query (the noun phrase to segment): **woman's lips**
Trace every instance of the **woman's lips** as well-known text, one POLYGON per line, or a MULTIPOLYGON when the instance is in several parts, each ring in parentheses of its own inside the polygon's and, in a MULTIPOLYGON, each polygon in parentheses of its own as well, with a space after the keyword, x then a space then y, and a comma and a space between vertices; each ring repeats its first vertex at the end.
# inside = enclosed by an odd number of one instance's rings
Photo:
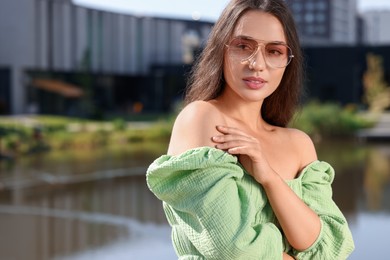
POLYGON ((259 89, 263 87, 267 82, 263 79, 258 77, 248 77, 243 79, 246 85, 251 89, 259 89))

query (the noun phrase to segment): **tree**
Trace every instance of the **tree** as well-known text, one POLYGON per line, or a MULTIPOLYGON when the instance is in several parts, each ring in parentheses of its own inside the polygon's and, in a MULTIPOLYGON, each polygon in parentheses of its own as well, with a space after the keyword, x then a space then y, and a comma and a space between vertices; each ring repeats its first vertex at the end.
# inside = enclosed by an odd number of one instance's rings
POLYGON ((390 106, 390 89, 387 83, 384 78, 383 59, 382 57, 371 53, 368 53, 366 57, 367 65, 367 69, 364 74, 363 77, 364 95, 363 100, 368 106, 369 112, 374 113, 380 113, 390 106))

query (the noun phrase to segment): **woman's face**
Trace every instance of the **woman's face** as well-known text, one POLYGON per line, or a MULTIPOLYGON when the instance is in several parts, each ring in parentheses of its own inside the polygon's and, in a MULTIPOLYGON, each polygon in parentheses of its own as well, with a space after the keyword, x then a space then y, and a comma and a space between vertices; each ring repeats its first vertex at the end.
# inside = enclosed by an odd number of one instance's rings
POLYGON ((282 25, 277 18, 270 14, 260 11, 252 10, 245 13, 239 20, 232 34, 231 39, 236 39, 230 42, 232 47, 227 47, 224 55, 224 75, 226 83, 224 90, 224 94, 229 94, 246 101, 252 102, 261 101, 270 95, 276 90, 282 79, 285 68, 280 68, 278 63, 279 55, 287 55, 284 53, 289 49, 283 48, 283 44, 274 46, 266 43, 272 42, 287 43, 282 25), (246 44, 246 39, 250 39, 249 41, 257 48, 257 52, 252 51, 246 44), (254 55, 249 55, 249 59, 241 59, 243 54, 245 56, 246 49, 248 49, 247 53, 254 53, 254 55))

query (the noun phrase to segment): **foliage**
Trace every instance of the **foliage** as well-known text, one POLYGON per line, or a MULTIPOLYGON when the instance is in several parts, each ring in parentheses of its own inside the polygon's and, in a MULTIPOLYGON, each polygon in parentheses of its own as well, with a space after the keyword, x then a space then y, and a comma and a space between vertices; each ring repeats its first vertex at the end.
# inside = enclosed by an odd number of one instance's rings
POLYGON ((31 152, 44 151, 51 149, 55 150, 76 149, 94 149, 98 147, 117 145, 127 145, 132 143, 149 141, 160 142, 165 142, 169 139, 173 121, 170 117, 154 122, 128 122, 123 119, 117 118, 111 121, 103 122, 99 122, 88 120, 82 120, 73 118, 48 116, 33 116, 29 117, 4 117, 0 118, 0 154, 5 154, 13 156, 27 154, 31 152))
POLYGON ((390 106, 390 89, 384 79, 383 58, 379 56, 369 53, 366 58, 367 60, 367 69, 363 76, 364 94, 363 100, 368 106, 369 111, 372 113, 379 113, 383 112, 386 108, 390 106))
POLYGON ((126 121, 124 119, 120 118, 117 118, 112 121, 112 122, 115 130, 119 131, 123 131, 125 130, 127 126, 126 125, 126 121))
POLYGON ((316 101, 312 101, 304 106, 301 110, 296 113, 290 125, 292 127, 300 129, 316 139, 324 137, 330 138, 350 136, 353 136, 356 131, 365 128, 370 127, 374 124, 358 114, 352 105, 344 108, 337 104, 333 103, 326 103, 322 104, 316 101))
MULTIPOLYGON (((49 149, 60 150, 71 149, 75 150, 90 149, 107 146, 124 146, 137 143, 150 142, 168 143, 170 137, 172 126, 177 113, 165 115, 158 120, 140 122, 130 121, 118 118, 104 122, 100 121, 82 120, 73 118, 40 116, 15 118, 9 117, 0 118, 0 153, 10 154, 14 156, 40 151, 45 151, 49 149)), ((290 126, 302 130, 315 138, 322 137, 338 137, 351 136, 359 129, 373 125, 357 113, 353 106, 343 108, 339 105, 331 103, 322 104, 318 102, 311 102, 306 105, 295 116, 290 126)))

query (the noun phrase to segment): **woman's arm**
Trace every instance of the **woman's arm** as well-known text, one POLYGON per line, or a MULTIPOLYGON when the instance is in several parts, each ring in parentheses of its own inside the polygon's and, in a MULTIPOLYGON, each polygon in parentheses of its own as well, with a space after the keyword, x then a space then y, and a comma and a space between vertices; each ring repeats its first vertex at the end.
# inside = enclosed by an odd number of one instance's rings
POLYGON ((309 248, 303 251, 292 250, 293 256, 299 259, 346 259, 350 255, 354 248, 353 238, 346 219, 335 203, 332 198, 332 189, 331 185, 334 179, 334 170, 328 163, 324 162, 316 161, 303 169, 298 181, 288 182, 289 185, 297 194, 311 209, 317 213, 321 221, 321 232, 316 242, 309 248))
POLYGON ((213 105, 204 101, 196 101, 186 106, 180 113, 176 119, 173 128, 169 145, 167 155, 177 155, 193 148, 207 146, 214 147, 214 144, 211 139, 212 136, 218 133, 214 126, 224 122, 223 118, 213 105))
POLYGON ((267 194, 268 199, 281 226, 287 239, 291 245, 293 247, 297 250, 302 251, 310 247, 317 239, 320 233, 321 228, 321 224, 319 216, 299 198, 280 176, 275 173, 273 180, 269 180, 262 184, 267 194))
MULTIPOLYGON (((211 137, 219 132, 213 126, 224 121, 223 119, 213 106, 206 102, 199 102, 191 103, 181 112, 176 120, 172 134, 167 156, 163 156, 149 167, 147 175, 147 180, 149 188, 160 200, 164 201, 164 209, 168 219, 173 228, 172 238, 186 237, 199 252, 207 258, 220 259, 282 259, 283 255, 283 246, 282 235, 278 227, 272 221, 268 222, 253 224, 259 209, 258 205, 251 205, 247 195, 248 189, 248 178, 243 179, 245 175, 242 169, 237 163, 237 158, 215 149, 211 137), (194 157, 191 153, 205 153, 194 157), (214 147, 209 149, 205 146, 214 147)), ((175 244, 182 249, 184 253, 186 247, 182 240, 178 239, 175 244)), ((256 184, 251 181, 250 182, 255 190, 256 184)), ((264 206, 266 200, 264 195, 264 206)), ((177 252, 181 252, 180 248, 177 252)))
MULTIPOLYGON (((243 170, 237 163, 237 158, 213 148, 202 147, 198 149, 193 149, 177 156, 162 156, 150 166, 147 173, 147 182, 150 189, 160 200, 164 201, 164 210, 169 222, 173 228, 172 237, 178 253, 183 256, 193 252, 190 248, 196 248, 197 252, 206 259, 235 259, 239 260, 256 259, 282 259, 283 245, 283 239, 280 230, 271 220, 259 222, 255 221, 262 204, 266 206, 266 199, 265 195, 256 199, 259 204, 255 205, 252 200, 256 196, 260 196, 260 193, 247 193, 256 189, 256 183, 248 179, 243 170)), ((267 208, 269 214, 271 209, 267 208)))
MULTIPOLYGON (((304 250, 310 247, 316 240, 320 234, 321 226, 320 219, 316 213, 302 201, 278 174, 271 168, 262 151, 261 145, 257 139, 237 129, 229 127, 219 127, 216 128, 223 134, 212 139, 217 143, 217 148, 225 150, 232 154, 249 157, 250 164, 246 164, 247 171, 262 185, 266 192, 270 203, 287 239, 293 248, 299 250, 304 250)), ((305 161, 316 160, 315 150, 311 147, 314 153, 305 154, 305 161)), ((304 146, 310 146, 311 141, 306 140, 302 140, 304 146)), ((308 150, 303 147, 302 150, 308 150)))

